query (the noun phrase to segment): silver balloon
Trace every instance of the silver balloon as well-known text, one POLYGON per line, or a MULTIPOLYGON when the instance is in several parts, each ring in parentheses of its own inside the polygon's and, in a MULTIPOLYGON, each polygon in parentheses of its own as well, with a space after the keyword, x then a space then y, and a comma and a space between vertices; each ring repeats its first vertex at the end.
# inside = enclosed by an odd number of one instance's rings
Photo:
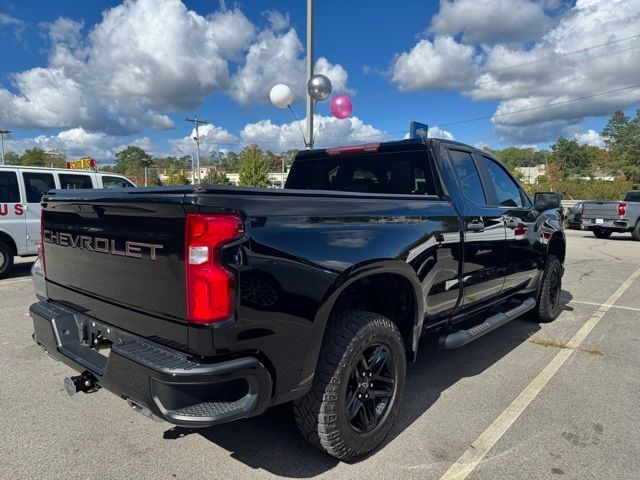
POLYGON ((320 74, 316 74, 310 78, 307 87, 308 93, 311 98, 317 101, 323 101, 330 97, 332 91, 332 87, 330 79, 324 75, 320 74))

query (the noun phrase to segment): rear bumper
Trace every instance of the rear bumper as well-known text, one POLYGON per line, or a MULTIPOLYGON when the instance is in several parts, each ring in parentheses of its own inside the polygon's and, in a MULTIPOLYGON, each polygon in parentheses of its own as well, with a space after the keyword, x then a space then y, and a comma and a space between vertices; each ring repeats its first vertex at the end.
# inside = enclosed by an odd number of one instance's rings
POLYGON ((46 350, 49 355, 79 372, 86 372, 95 378, 98 386, 106 389, 126 400, 135 409, 178 425, 194 427, 214 425, 262 413, 269 405, 272 391, 272 378, 264 366, 256 357, 245 357, 217 363, 200 363, 185 354, 116 328, 54 302, 41 301, 29 307, 34 326, 34 340, 46 350), (98 336, 112 343, 107 357, 89 346, 98 336))
POLYGON ((582 227, 590 230, 594 228, 612 229, 619 231, 624 231, 629 230, 629 225, 627 219, 602 219, 602 223, 597 223, 597 219, 582 219, 582 227))

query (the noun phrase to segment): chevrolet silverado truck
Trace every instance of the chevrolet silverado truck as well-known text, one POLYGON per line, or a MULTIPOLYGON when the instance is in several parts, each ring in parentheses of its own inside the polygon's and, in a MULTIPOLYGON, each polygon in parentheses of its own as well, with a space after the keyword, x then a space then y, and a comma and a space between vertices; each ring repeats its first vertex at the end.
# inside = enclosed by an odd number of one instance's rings
POLYGON ((93 190, 51 191, 43 198, 41 259, 45 280, 41 300, 30 307, 35 339, 51 356, 79 372, 63 381, 70 394, 108 389, 145 416, 188 427, 206 427, 259 414, 274 405, 290 401, 300 431, 308 441, 339 459, 354 461, 380 445, 399 413, 407 365, 416 359, 421 334, 438 335, 440 349, 459 348, 524 314, 539 322, 554 321, 562 308, 560 297, 565 247, 558 194, 537 194, 534 202, 501 163, 486 152, 455 142, 428 138, 299 152, 283 190, 201 185, 100 191, 93 190))
POLYGON ((584 203, 582 218, 582 228, 591 230, 597 238, 605 239, 608 238, 615 232, 621 233, 630 232, 634 240, 640 241, 640 190, 633 190, 628 192, 623 201, 592 201, 584 203))

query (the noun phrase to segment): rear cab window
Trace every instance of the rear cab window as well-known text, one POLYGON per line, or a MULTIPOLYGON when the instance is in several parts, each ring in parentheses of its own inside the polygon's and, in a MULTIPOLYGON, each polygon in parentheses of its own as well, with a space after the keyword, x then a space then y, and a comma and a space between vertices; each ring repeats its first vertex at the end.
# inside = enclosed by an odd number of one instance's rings
POLYGON ((21 201, 20 193, 17 174, 15 171, 0 171, 0 208, 2 204, 13 203, 20 203, 21 201))
POLYGON ((91 176, 87 175, 77 174, 59 174, 60 186, 61 189, 92 189, 93 187, 91 176))
POLYGON ((640 202, 640 191, 631 191, 626 194, 626 195, 624 199, 625 202, 640 202))
POLYGON ((29 172, 23 172, 23 177, 27 199, 27 203, 40 203, 43 195, 50 190, 55 188, 55 183, 53 174, 49 173, 29 172))
POLYGON ((338 191, 383 194, 418 195, 438 195, 436 180, 427 151, 423 150, 327 156, 323 158, 308 159, 299 159, 295 161, 287 179, 285 188, 290 189, 338 191))

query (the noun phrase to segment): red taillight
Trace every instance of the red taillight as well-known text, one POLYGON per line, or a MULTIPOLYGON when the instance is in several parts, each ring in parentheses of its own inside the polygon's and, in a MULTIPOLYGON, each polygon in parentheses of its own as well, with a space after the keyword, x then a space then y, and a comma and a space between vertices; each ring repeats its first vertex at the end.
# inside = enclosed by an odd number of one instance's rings
POLYGON ((326 149, 326 153, 331 156, 338 155, 377 152, 379 149, 380 143, 368 143, 370 144, 355 145, 351 146, 339 147, 335 147, 326 149))
POLYGON ((618 216, 622 217, 625 216, 626 212, 627 203, 625 202, 619 202, 618 209, 618 216))
POLYGON ((187 315, 189 322, 201 324, 215 323, 228 319, 233 313, 236 295, 235 280, 233 273, 223 267, 219 260, 219 248, 224 244, 240 238, 243 234, 243 225, 239 216, 230 214, 188 214, 186 221, 186 246, 185 255, 186 271, 187 315))
POLYGON ((527 231, 527 227, 523 224, 522 223, 518 223, 514 230, 514 234, 516 238, 521 238, 525 236, 527 231))
POLYGON ((43 271, 46 277, 46 264, 45 260, 44 241, 44 208, 41 208, 40 229, 40 239, 38 243, 38 256, 40 259, 43 271))

